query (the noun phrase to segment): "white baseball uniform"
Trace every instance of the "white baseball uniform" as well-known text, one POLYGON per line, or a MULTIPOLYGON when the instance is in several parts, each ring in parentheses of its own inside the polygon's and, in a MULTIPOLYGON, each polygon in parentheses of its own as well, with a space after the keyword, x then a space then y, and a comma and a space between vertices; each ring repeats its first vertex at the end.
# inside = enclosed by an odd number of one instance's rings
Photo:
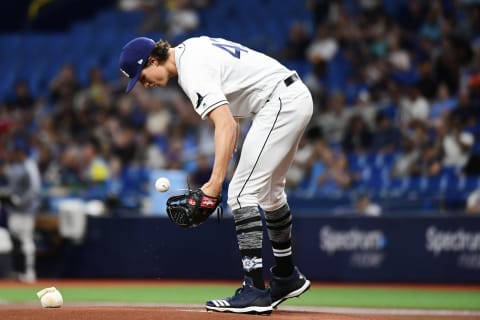
POLYGON ((175 57, 178 74, 178 82, 191 101, 196 111, 204 120, 211 110, 228 103, 234 117, 253 117, 253 122, 244 142, 239 162, 229 186, 228 195, 228 203, 233 211, 239 208, 260 205, 265 211, 273 211, 285 205, 287 200, 284 190, 286 174, 292 162, 300 139, 312 115, 313 104, 310 92, 295 72, 288 69, 272 58, 236 43, 217 38, 199 37, 186 40, 175 48, 175 57))

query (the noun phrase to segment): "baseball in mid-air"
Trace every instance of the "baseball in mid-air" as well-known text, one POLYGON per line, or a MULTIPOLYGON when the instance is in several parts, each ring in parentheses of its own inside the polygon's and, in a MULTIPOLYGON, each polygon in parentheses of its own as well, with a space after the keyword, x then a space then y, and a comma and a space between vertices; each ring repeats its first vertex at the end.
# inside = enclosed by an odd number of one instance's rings
POLYGON ((156 180, 155 185, 156 190, 157 190, 160 192, 164 192, 168 191, 168 190, 170 186, 170 182, 167 178, 163 177, 161 177, 156 180))

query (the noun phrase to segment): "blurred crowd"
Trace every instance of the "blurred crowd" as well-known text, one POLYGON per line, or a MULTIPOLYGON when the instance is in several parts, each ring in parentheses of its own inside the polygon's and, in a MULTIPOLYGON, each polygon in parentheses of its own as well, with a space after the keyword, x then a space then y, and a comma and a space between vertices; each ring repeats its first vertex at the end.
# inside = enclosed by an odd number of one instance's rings
POLYGON ((438 176, 448 169, 459 175, 480 175, 479 153, 480 149, 480 3, 473 1, 413 1, 358 1, 353 4, 348 1, 309 1, 314 17, 314 30, 310 35, 306 26, 299 23, 292 26, 288 41, 282 53, 287 59, 307 59, 312 69, 303 77, 314 95, 317 111, 311 124, 315 129, 305 136, 289 183, 294 187, 305 181, 312 188, 326 192, 337 192, 351 188, 359 178, 348 161, 352 156, 366 154, 395 154, 389 173, 390 177, 438 176))
MULTIPOLYGON (((393 177, 420 176, 438 176, 447 168, 453 168, 458 175, 480 175, 480 3, 473 1, 382 1, 378 0, 346 1, 307 0, 305 4, 311 12, 311 20, 292 23, 284 44, 277 52, 268 53, 290 66, 302 66, 299 72, 314 96, 315 114, 302 142, 287 180, 288 190, 303 190, 311 194, 329 195, 351 190, 361 178, 349 160, 357 155, 378 154, 394 155, 389 174, 393 177)), ((151 169, 182 169, 190 173, 190 185, 199 186, 208 179, 214 150, 211 124, 207 121, 201 121, 176 83, 171 81, 167 88, 148 90, 137 86, 129 96, 124 93, 126 79, 120 77, 115 81, 105 81, 100 68, 91 68, 87 84, 79 82, 75 65, 65 65, 50 82, 48 92, 34 97, 25 80, 19 79, 11 93, 0 105, 0 159, 3 164, 9 152, 7 141, 22 139, 28 143, 28 154, 38 162, 45 199, 57 196, 79 196, 89 199, 102 199, 112 206, 138 209, 149 192, 148 174, 151 169)), ((151 14, 139 28, 147 33, 159 27, 173 37, 199 27, 199 20, 195 18, 195 1, 179 1, 180 8, 167 1, 172 19, 178 19, 179 23, 158 25, 156 2, 147 0, 142 8, 151 14)), ((215 5, 207 1, 201 5, 215 5)))

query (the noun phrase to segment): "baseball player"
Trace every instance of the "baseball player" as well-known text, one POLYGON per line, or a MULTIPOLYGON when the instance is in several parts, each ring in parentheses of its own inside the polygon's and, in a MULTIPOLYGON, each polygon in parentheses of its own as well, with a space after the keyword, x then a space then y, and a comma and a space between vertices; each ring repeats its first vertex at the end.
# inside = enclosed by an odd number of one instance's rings
POLYGON ((177 77, 179 84, 191 101, 194 109, 202 119, 210 118, 214 125, 215 158, 210 179, 200 189, 206 195, 213 197, 220 195, 229 162, 235 149, 239 131, 238 118, 251 117, 253 121, 245 138, 239 161, 228 188, 228 204, 231 208, 234 218, 238 243, 245 275, 243 285, 233 296, 206 302, 206 309, 212 311, 261 314, 270 314, 275 307, 286 299, 299 296, 310 288, 310 283, 294 264, 292 257, 291 236, 292 218, 285 191, 285 177, 296 152, 299 141, 312 115, 313 105, 310 93, 297 74, 270 57, 237 43, 218 38, 203 36, 189 39, 173 48, 165 41, 161 40, 157 42, 145 37, 136 38, 127 43, 122 49, 119 60, 120 69, 130 80, 127 87, 127 93, 133 88, 137 81, 146 87, 165 87, 170 78, 177 77), (262 273, 262 223, 259 207, 264 210, 267 229, 276 263, 271 269, 271 283, 266 289, 262 273))
POLYGON ((5 206, 9 213, 8 218, 8 229, 13 241, 13 254, 14 270, 19 280, 25 282, 32 282, 36 281, 35 263, 35 252, 34 233, 35 217, 41 201, 41 180, 39 170, 36 161, 28 157, 28 143, 24 137, 15 137, 7 144, 8 156, 8 164, 4 168, 3 173, 6 177, 8 184, 0 189, 0 203, 5 206))

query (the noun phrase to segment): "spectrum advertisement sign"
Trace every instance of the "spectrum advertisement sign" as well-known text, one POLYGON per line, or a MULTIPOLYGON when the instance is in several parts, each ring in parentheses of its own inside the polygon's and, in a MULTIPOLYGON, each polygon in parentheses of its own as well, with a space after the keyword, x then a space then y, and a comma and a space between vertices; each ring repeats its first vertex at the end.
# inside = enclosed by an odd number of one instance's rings
POLYGON ((347 229, 335 229, 332 225, 327 225, 320 228, 319 235, 319 246, 321 250, 327 253, 329 257, 342 253, 348 255, 348 265, 352 267, 363 268, 380 268, 385 258, 385 252, 387 240, 386 236, 382 230, 376 229, 361 229, 354 227, 347 229))
POLYGON ((333 281, 368 281, 413 282, 480 283, 480 217, 445 217, 440 218, 408 217, 378 217, 374 218, 358 217, 324 217, 326 218, 295 219, 294 227, 296 260, 302 270, 316 280, 333 281))
POLYGON ((480 230, 474 231, 468 231, 463 228, 452 229, 451 227, 448 228, 444 227, 442 228, 435 225, 430 225, 425 232, 426 244, 426 250, 434 256, 434 258, 439 258, 451 256, 455 257, 456 266, 460 269, 468 269, 477 270, 480 274, 480 230))
MULTIPOLYGON (((302 217, 293 215, 292 245, 295 263, 308 278, 315 281, 390 282, 456 283, 463 284, 480 283, 480 217, 374 217, 302 217)), ((235 235, 232 231, 235 227, 233 219, 227 217, 220 222, 212 221, 196 228, 181 231, 165 217, 152 215, 148 217, 128 217, 124 218, 90 217, 87 224, 88 230, 83 245, 75 247, 62 264, 71 268, 57 277, 86 278, 161 278, 236 279, 242 271, 235 235), (215 261, 215 269, 208 263, 199 263, 192 269, 191 264, 200 261, 215 261), (124 249, 111 251, 111 247, 124 249), (179 251, 190 254, 179 255, 179 251), (213 238, 221 241, 212 242, 213 238), (125 254, 126 250, 133 254, 125 254)), ((271 247, 264 245, 264 275, 269 278, 269 269, 274 263, 271 247)), ((49 260, 52 265, 43 265, 41 270, 57 270, 58 260, 49 260)), ((270 241, 264 232, 264 242, 270 241)))

